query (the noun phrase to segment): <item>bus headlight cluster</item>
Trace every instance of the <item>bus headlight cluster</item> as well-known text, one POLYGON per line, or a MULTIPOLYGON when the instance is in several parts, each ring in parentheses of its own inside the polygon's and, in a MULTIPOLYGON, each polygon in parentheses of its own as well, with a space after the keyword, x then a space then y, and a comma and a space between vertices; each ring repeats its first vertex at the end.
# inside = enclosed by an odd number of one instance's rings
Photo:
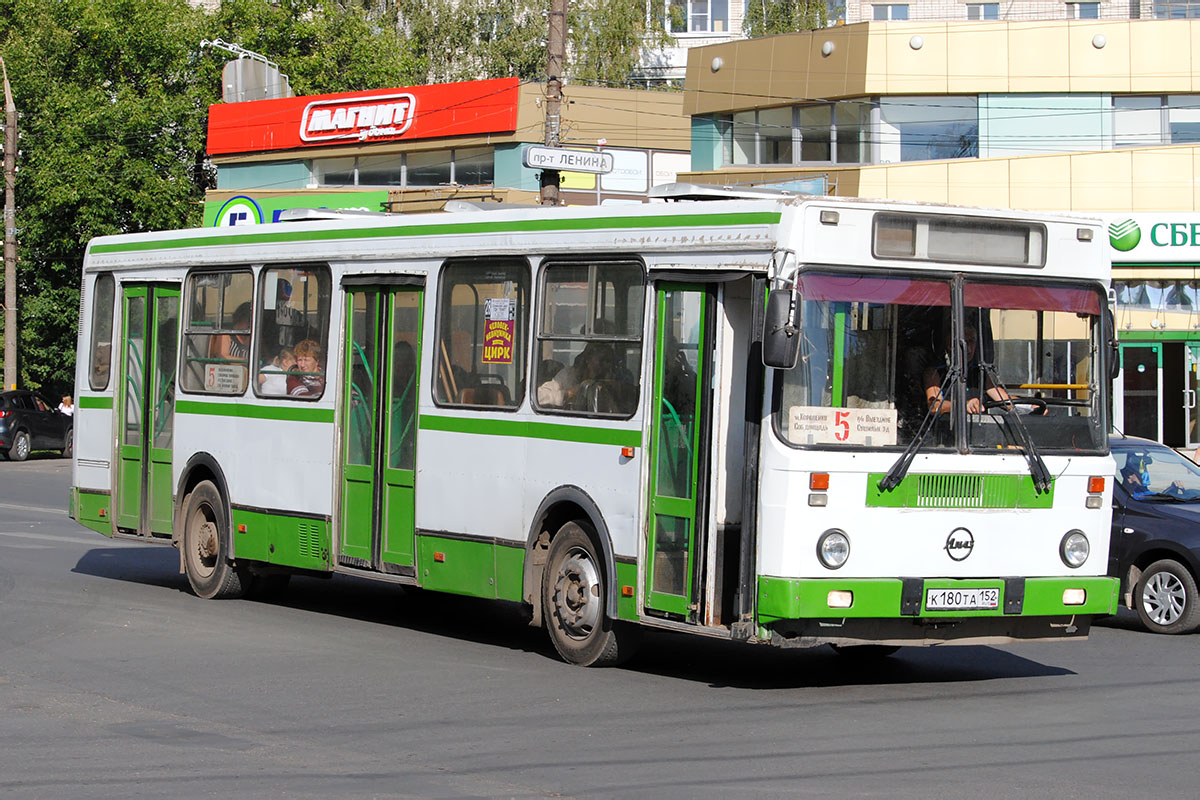
POLYGON ((1071 530, 1062 538, 1060 545, 1060 556, 1065 565, 1071 568, 1077 568, 1083 565, 1089 557, 1090 551, 1090 544, 1085 534, 1078 530, 1071 530))
POLYGON ((836 528, 825 531, 817 542, 817 555, 822 565, 829 569, 838 569, 847 562, 850 552, 850 544, 847 535, 842 531, 836 528))

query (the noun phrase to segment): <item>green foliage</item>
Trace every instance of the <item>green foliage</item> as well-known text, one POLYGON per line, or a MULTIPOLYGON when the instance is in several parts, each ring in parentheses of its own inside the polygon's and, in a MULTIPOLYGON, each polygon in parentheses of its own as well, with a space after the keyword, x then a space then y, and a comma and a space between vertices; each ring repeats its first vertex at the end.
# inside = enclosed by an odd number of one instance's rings
POLYGON ((409 85, 422 80, 420 60, 411 44, 396 28, 393 14, 378 4, 343 2, 332 0, 224 0, 210 22, 211 38, 218 37, 269 57, 288 75, 292 90, 298 95, 324 93, 409 85))
POLYGON ((405 85, 419 80, 418 61, 399 32, 362 7, 325 0, 226 0, 215 15, 199 11, 181 0, 0 0, 0 54, 6 62, 20 115, 21 151, 16 191, 19 237, 18 293, 20 384, 56 393, 70 391, 73 379, 80 265, 87 242, 98 235, 195 226, 201 222, 203 191, 212 185, 213 174, 205 159, 207 109, 220 100, 220 72, 225 59, 199 47, 201 41, 218 37, 271 56, 289 76, 297 93, 315 93, 405 85))
POLYGON ((421 64, 421 83, 433 83, 504 77, 516 77, 526 80, 539 80, 544 75, 546 56, 545 43, 549 0, 396 0, 393 9, 396 24, 408 37, 421 64))
POLYGON ((567 73, 572 80, 607 85, 627 85, 643 51, 661 48, 670 42, 660 16, 655 14, 648 17, 646 0, 571 0, 568 9, 568 25, 570 29, 567 73))
POLYGON ((824 0, 746 0, 743 30, 748 37, 753 38, 822 28, 827 25, 829 17, 829 7, 824 0))

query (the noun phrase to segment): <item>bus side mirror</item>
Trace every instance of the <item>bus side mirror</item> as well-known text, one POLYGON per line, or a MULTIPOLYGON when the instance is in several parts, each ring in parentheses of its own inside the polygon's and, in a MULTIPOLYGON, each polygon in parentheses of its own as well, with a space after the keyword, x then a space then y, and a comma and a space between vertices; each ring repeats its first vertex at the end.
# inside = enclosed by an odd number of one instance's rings
POLYGON ((1106 308, 1104 316, 1104 334, 1109 353, 1109 364, 1110 380, 1116 380, 1119 376, 1121 369, 1121 356, 1118 342, 1114 314, 1106 308))
POLYGON ((798 307, 793 307, 793 297, 791 289, 773 289, 768 292, 763 334, 762 358, 765 366, 792 370, 798 361, 800 338, 797 317, 798 307))

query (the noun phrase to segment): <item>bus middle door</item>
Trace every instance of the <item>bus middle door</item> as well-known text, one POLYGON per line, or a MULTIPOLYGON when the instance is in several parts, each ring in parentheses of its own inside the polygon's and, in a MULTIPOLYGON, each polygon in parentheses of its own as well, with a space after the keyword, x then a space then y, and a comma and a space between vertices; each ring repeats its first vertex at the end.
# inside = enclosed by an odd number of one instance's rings
POLYGON ((711 405, 707 389, 712 339, 712 294, 705 286, 685 284, 659 284, 656 291, 656 341, 653 396, 648 411, 653 417, 652 427, 648 555, 645 608, 694 620, 699 615, 696 574, 704 540, 705 473, 707 466, 707 447, 711 405))
POLYGON ((423 292, 419 286, 347 286, 347 316, 342 421, 342 476, 340 486, 340 529, 338 561, 341 566, 408 576, 415 576, 415 461, 420 341, 423 292))
POLYGON ((126 284, 123 288, 123 321, 121 345, 121 381, 117 395, 119 417, 116 519, 118 528, 146 536, 171 534, 173 517, 172 447, 180 291, 178 287, 146 284, 126 284))

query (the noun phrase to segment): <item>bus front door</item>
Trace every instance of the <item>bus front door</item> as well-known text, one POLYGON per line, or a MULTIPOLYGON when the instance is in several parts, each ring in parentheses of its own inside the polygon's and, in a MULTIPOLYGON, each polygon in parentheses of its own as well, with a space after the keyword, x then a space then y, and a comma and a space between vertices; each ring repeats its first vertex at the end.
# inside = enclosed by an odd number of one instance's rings
POLYGON ((711 347, 710 321, 712 302, 708 289, 697 285, 659 284, 656 295, 656 339, 652 428, 648 555, 644 602, 647 609, 694 619, 698 610, 696 602, 696 573, 702 538, 704 494, 703 465, 705 461, 709 408, 707 372, 711 369, 708 357, 711 347))
POLYGON ((123 321, 121 345, 121 380, 118 391, 119 434, 116 484, 116 523, 118 528, 142 535, 170 535, 172 531, 173 503, 172 456, 174 404, 180 295, 179 287, 141 284, 123 286, 123 321))
POLYGON ((415 462, 422 289, 414 287, 366 286, 348 289, 344 381, 342 404, 342 475, 340 491, 340 529, 338 563, 346 567, 411 576, 415 575, 414 543, 415 523, 415 462))

